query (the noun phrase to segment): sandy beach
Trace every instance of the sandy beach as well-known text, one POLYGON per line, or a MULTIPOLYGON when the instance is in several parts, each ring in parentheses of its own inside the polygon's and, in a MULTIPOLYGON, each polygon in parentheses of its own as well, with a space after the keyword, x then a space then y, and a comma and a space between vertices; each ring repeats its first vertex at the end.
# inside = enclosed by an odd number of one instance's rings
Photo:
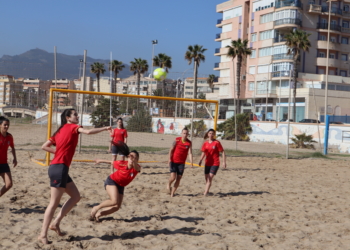
MULTIPOLYGON (((203 168, 197 167, 192 168, 187 167, 176 196, 172 198, 165 191, 169 171, 166 163, 142 163, 143 170, 130 185, 126 187, 122 209, 112 215, 101 218, 102 222, 92 222, 88 220, 91 207, 108 198, 107 194, 103 187, 103 182, 109 174, 109 166, 89 163, 72 163, 70 174, 80 191, 82 199, 78 204, 62 221, 61 228, 67 234, 59 238, 53 231, 49 232, 50 245, 45 246, 37 242, 45 209, 49 202, 50 192, 47 168, 32 162, 29 157, 39 158, 44 155, 39 146, 46 138, 41 130, 34 128, 26 135, 14 126, 8 131, 14 135, 18 151, 18 167, 11 169, 14 182, 13 188, 0 199, 0 249, 169 249, 350 249, 350 208, 349 160, 336 159, 296 159, 290 160, 260 157, 228 157, 226 170, 220 169, 214 180, 210 195, 203 198, 204 184, 203 168)), ((111 159, 107 153, 85 149, 83 154, 77 154, 75 159, 93 159, 98 158, 111 159)), ((165 162, 168 156, 164 153, 141 153, 140 160, 165 162)), ((275 145, 270 147, 263 144, 256 146, 273 152, 275 145)), ((138 143, 130 138, 130 144, 138 143)), ((61 204, 67 199, 65 195, 61 204)), ((195 156, 196 164, 199 157, 195 156)))

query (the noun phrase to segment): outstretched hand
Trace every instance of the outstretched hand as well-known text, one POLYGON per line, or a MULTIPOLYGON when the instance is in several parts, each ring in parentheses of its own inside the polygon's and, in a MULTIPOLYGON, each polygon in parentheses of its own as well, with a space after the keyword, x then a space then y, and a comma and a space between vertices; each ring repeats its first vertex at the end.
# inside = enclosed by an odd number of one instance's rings
POLYGON ((95 165, 99 164, 101 161, 102 160, 96 159, 95 160, 95 165))

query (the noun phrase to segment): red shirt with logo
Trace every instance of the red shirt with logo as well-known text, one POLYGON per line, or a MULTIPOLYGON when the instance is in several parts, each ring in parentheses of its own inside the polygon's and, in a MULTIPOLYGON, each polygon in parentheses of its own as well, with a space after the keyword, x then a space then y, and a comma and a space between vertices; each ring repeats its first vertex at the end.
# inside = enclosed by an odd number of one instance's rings
POLYGON ((0 164, 7 164, 8 159, 7 156, 8 149, 9 147, 14 148, 14 143, 12 135, 10 133, 6 133, 8 134, 4 137, 0 132, 0 164))
POLYGON ((206 159, 205 166, 218 166, 220 165, 220 161, 219 156, 221 155, 218 153, 223 151, 223 148, 220 142, 216 140, 215 140, 210 143, 208 142, 210 141, 206 141, 203 143, 201 151, 205 153, 206 159))
POLYGON ((113 137, 113 142, 117 142, 120 141, 124 142, 124 139, 128 137, 127 132, 127 130, 125 129, 119 129, 117 128, 113 130, 113 134, 110 136, 113 137))
POLYGON ((51 160, 51 164, 63 164, 69 167, 71 163, 72 159, 74 155, 77 143, 78 143, 79 135, 78 129, 82 127, 82 126, 75 124, 65 124, 59 131, 58 133, 57 133, 49 139, 56 147, 56 150, 55 155, 52 161, 51 160))
POLYGON ((114 168, 118 170, 114 172, 114 173, 110 175, 110 178, 119 185, 124 187, 128 185, 136 176, 138 173, 139 172, 135 169, 134 168, 128 169, 128 161, 114 161, 113 164, 114 168))
POLYGON ((171 158, 171 162, 179 164, 184 164, 186 161, 188 152, 191 146, 191 141, 187 139, 185 142, 182 142, 182 137, 177 137, 175 140, 175 149, 173 153, 171 158))

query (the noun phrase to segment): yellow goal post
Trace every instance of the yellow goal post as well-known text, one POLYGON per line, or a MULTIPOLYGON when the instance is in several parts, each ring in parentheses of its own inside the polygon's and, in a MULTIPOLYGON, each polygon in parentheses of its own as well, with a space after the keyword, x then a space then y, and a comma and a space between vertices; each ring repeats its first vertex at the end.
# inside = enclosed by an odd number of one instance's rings
MULTIPOLYGON (((48 106, 47 139, 51 138, 52 128, 53 108, 54 96, 59 94, 58 93, 87 95, 102 96, 120 97, 131 98, 147 99, 156 100, 161 100, 178 101, 183 102, 202 103, 215 104, 215 109, 214 113, 212 117, 213 121, 213 127, 216 131, 217 127, 217 124, 219 112, 219 101, 215 100, 195 99, 185 98, 163 97, 159 96, 135 95, 104 92, 86 91, 77 90, 63 89, 59 89, 51 88, 50 91, 49 101, 48 106)), ((50 153, 46 152, 45 164, 49 167, 50 161, 50 153)), ((192 123, 193 121, 193 115, 194 111, 192 109, 192 123)), ((193 134, 190 135, 193 136, 193 134)), ((192 127, 193 130, 193 126, 192 127)))

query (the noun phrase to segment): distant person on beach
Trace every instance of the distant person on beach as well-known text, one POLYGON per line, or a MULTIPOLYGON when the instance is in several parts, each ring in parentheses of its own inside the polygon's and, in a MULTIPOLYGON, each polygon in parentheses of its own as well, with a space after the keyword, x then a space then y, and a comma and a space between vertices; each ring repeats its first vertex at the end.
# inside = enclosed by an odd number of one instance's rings
MULTIPOLYGON (((111 134, 112 139, 109 148, 109 152, 113 153, 112 154, 112 162, 116 161, 117 159, 117 157, 118 153, 121 157, 123 161, 125 160, 125 156, 121 154, 113 144, 113 142, 115 143, 119 141, 121 141, 125 143, 126 145, 127 141, 127 137, 128 137, 127 131, 124 127, 122 118, 118 118, 117 121, 117 128, 113 129, 110 134, 111 134)), ((113 164, 111 164, 111 175, 114 171, 113 164)))
POLYGON ((204 171, 205 175, 205 179, 206 183, 204 195, 207 195, 210 189, 212 182, 212 181, 218 170, 220 165, 220 152, 222 152, 223 164, 223 168, 226 169, 226 157, 225 152, 221 144, 218 140, 215 139, 216 131, 213 129, 209 129, 207 133, 205 134, 204 139, 206 140, 203 144, 201 149, 202 153, 200 158, 199 165, 201 165, 203 159, 206 158, 204 171))
POLYGON ((48 174, 50 179, 51 193, 51 197, 50 202, 45 212, 41 233, 37 239, 44 244, 48 244, 47 232, 49 228, 54 231, 60 236, 64 235, 61 231, 59 226, 62 219, 80 200, 80 194, 75 184, 69 175, 69 169, 79 138, 79 133, 88 134, 86 135, 95 134, 104 131, 111 130, 111 127, 96 128, 88 130, 79 125, 78 126, 79 120, 78 113, 73 109, 65 109, 61 115, 61 125, 51 138, 42 145, 42 149, 55 155, 48 169, 48 174), (60 202, 61 198, 64 193, 67 193, 70 197, 63 205, 57 216, 51 224, 51 221, 55 211, 60 202), (56 149, 50 147, 53 145, 56 146, 56 149))
POLYGON ((173 197, 179 185, 185 169, 185 164, 188 153, 190 157, 191 167, 193 167, 192 144, 190 140, 188 139, 189 133, 188 129, 186 127, 182 130, 181 137, 176 138, 171 147, 169 151, 169 161, 168 161, 170 169, 170 177, 168 182, 167 189, 171 196, 173 197), (170 187, 174 181, 175 181, 174 187, 170 187))
POLYGON ((12 186, 13 185, 11 172, 8 163, 7 152, 8 154, 8 149, 10 146, 12 150, 13 160, 13 167, 17 167, 17 160, 16 153, 14 145, 14 141, 12 136, 11 134, 7 132, 9 128, 10 124, 10 120, 2 116, 0 116, 0 175, 3 179, 5 183, 5 185, 1 188, 0 193, 0 197, 6 193, 12 186))
POLYGON ((127 157, 127 161, 110 161, 98 159, 95 160, 96 164, 103 163, 113 164, 113 165, 116 170, 115 172, 108 176, 105 182, 105 188, 110 198, 109 200, 106 200, 97 206, 93 207, 93 208, 90 214, 90 220, 99 221, 100 216, 105 216, 113 213, 119 210, 121 207, 123 199, 125 187, 134 179, 141 170, 139 163, 138 165, 139 158, 139 154, 136 150, 130 151, 126 144, 120 141, 116 143, 113 142, 114 146, 127 157))

